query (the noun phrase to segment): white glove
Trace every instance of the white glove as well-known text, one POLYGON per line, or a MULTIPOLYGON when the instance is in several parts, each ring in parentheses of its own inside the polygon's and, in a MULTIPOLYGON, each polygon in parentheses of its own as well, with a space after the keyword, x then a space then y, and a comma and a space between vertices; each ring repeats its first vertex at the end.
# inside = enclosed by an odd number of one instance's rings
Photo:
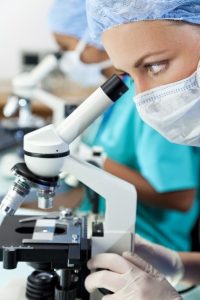
MULTIPOLYGON (((184 267, 181 259, 178 253, 175 251, 153 243, 146 240, 137 235, 135 237, 135 248, 134 252, 138 255, 143 259, 149 263, 154 267, 160 272, 165 275, 168 281, 174 286, 178 284, 183 277, 184 275, 184 267)), ((130 255, 127 253, 123 255, 129 260, 130 255)))
POLYGON ((86 279, 85 286, 89 293, 98 288, 104 288, 113 292, 115 294, 103 296, 102 300, 159 300, 163 299, 168 300, 180 300, 182 299, 176 291, 161 274, 150 265, 136 255, 132 255, 134 264, 127 260, 123 257, 116 254, 107 253, 105 254, 100 254, 91 259, 88 263, 88 269, 93 270, 100 268, 105 270, 96 272, 89 275, 86 279))

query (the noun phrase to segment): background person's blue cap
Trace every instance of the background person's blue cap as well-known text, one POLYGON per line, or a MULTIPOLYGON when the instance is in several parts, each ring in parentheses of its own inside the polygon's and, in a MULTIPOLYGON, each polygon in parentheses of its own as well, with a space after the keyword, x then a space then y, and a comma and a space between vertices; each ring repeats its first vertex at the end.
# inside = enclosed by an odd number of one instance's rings
POLYGON ((101 36, 104 31, 118 25, 131 23, 136 21, 153 20, 172 20, 183 21, 188 22, 194 24, 200 24, 200 0, 120 0, 87 0, 87 9, 88 21, 91 37, 97 41, 100 41, 101 36))
POLYGON ((88 32, 88 26, 86 12, 86 4, 85 0, 54 0, 54 1, 50 9, 48 17, 48 21, 51 32, 72 36, 78 39, 84 38, 87 44, 90 44, 99 48, 103 48, 98 43, 92 40, 88 32))

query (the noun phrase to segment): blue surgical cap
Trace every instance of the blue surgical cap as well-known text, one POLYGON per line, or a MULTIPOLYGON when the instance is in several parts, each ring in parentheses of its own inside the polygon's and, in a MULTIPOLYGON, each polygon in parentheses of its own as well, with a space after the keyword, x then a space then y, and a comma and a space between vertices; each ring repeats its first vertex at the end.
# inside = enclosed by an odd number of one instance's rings
POLYGON ((103 47, 98 43, 92 40, 89 33, 86 12, 86 4, 85 0, 54 0, 49 12, 48 19, 49 26, 51 31, 53 32, 71 36, 80 39, 84 38, 87 44, 93 45, 99 48, 103 47))
POLYGON ((103 32, 115 26, 123 24, 131 23, 136 21, 153 20, 172 20, 183 21, 188 22, 194 24, 200 24, 200 0, 120 0, 87 0, 87 6, 88 22, 92 38, 99 41, 103 32))

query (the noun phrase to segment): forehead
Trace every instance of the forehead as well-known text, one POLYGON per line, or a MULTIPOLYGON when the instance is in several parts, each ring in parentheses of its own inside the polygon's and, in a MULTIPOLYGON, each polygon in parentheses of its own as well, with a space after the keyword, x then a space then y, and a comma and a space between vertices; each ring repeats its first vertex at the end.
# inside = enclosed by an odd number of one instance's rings
POLYGON ((140 21, 133 23, 120 25, 112 28, 104 32, 102 36, 102 40, 105 47, 108 53, 112 59, 114 63, 118 63, 119 60, 126 62, 130 59, 132 60, 136 60, 140 57, 144 56, 149 53, 153 52, 164 51, 170 51, 177 48, 184 49, 186 45, 186 41, 188 41, 196 43, 197 39, 197 31, 193 30, 193 26, 187 24, 181 23, 178 26, 177 22, 163 21, 140 21))

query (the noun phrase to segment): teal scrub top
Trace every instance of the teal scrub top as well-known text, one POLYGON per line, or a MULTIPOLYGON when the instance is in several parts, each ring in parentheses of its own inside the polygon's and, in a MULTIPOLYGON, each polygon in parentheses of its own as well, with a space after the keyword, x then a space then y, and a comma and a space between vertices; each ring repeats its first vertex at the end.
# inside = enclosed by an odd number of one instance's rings
MULTIPOLYGON (((109 158, 115 161, 140 172, 141 175, 149 181, 156 191, 161 193, 189 189, 199 189, 199 175, 200 157, 198 148, 173 144, 168 141, 157 132, 142 121, 137 112, 133 101, 134 89, 134 84, 128 76, 125 81, 129 87, 129 91, 109 109, 104 115, 98 128, 93 129, 93 135, 88 134, 83 140, 90 146, 99 145, 103 147, 109 158)), ((190 210, 186 212, 179 212, 174 210, 157 208, 151 205, 145 204, 138 199, 137 207, 136 232, 145 238, 152 241, 173 249, 181 251, 189 251, 191 248, 191 238, 190 234, 199 214, 199 199, 196 197, 190 210)), ((88 199, 84 199, 80 209, 88 212, 91 208, 88 199)), ((105 204, 103 199, 100 200, 100 210, 102 213, 105 209, 105 204)))

